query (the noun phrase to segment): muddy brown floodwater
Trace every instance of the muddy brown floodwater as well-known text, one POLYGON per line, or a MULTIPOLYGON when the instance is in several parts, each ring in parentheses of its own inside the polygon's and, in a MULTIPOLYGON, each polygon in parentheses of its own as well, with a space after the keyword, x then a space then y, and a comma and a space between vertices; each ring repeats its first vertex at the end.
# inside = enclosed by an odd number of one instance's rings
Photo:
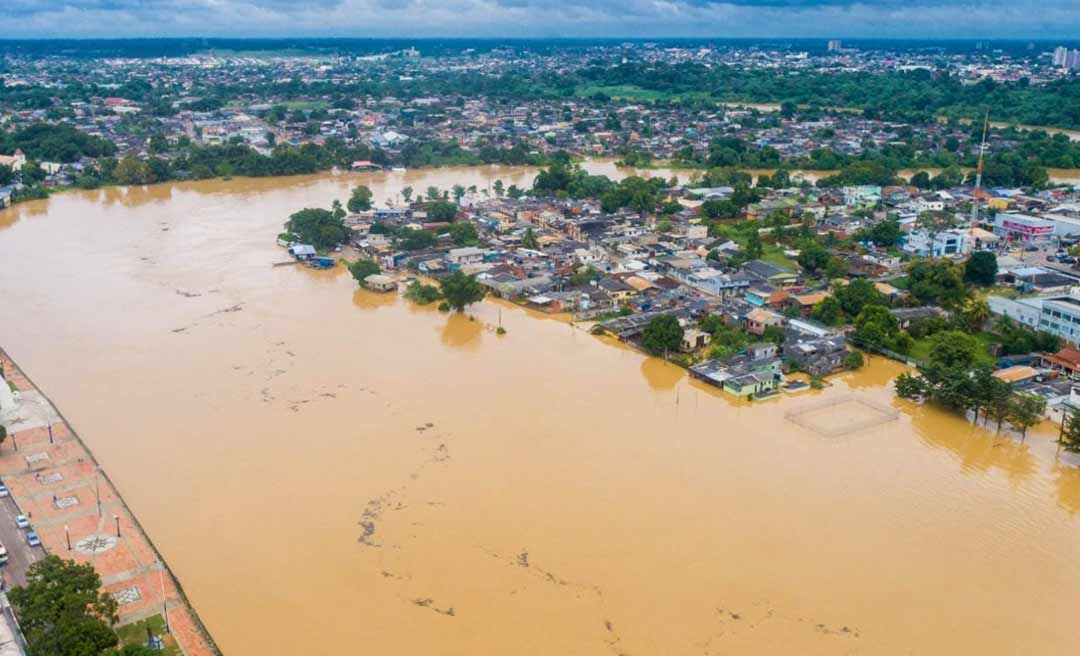
POLYGON ((578 327, 488 301, 456 317, 357 289, 347 272, 270 266, 286 257, 273 241, 286 215, 305 206, 325 206, 364 180, 380 202, 404 187, 529 183, 532 170, 477 168, 419 172, 220 181, 66 193, 0 213, 0 342, 57 403, 85 438, 173 568, 227 656, 372 652, 382 654, 1075 654, 1080 593, 1080 472, 1056 454, 1050 426, 1019 442, 945 414, 894 400, 887 386, 900 366, 878 359, 820 393, 742 406, 692 381, 678 368, 591 336, 578 327), (889 419, 843 435, 830 434, 849 414, 860 421, 881 414, 889 419), (828 402, 796 423, 786 413, 828 402))

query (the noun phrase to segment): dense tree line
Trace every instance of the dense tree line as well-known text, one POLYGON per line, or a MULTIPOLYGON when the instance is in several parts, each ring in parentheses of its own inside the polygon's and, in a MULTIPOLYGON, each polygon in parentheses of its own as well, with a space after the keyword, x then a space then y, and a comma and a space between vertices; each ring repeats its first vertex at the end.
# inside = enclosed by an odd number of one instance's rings
POLYGON ((860 108, 868 116, 927 123, 942 115, 978 119, 988 108, 995 120, 1070 128, 1080 127, 1080 79, 1065 78, 1043 85, 1031 86, 1026 79, 1008 84, 985 80, 975 84, 966 84, 942 71, 878 72, 854 72, 848 73, 801 71, 749 70, 725 66, 706 66, 694 63, 663 64, 652 62, 647 64, 631 63, 613 67, 596 66, 568 74, 591 86, 629 85, 671 96, 704 92, 717 101, 788 102, 799 105, 860 108))
POLYGON ((74 162, 83 157, 95 158, 112 156, 116 151, 116 146, 109 140, 88 134, 66 124, 36 123, 15 131, 0 132, 0 153, 10 154, 20 148, 29 159, 67 163, 74 162))

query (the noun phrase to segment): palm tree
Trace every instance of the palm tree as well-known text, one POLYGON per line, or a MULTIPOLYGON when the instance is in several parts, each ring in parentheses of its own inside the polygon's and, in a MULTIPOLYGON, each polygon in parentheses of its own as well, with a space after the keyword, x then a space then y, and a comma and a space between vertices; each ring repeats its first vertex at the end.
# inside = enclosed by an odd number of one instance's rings
POLYGON ((968 299, 961 310, 961 314, 970 331, 974 332, 984 325, 991 315, 990 309, 988 303, 984 297, 980 295, 974 295, 968 299))

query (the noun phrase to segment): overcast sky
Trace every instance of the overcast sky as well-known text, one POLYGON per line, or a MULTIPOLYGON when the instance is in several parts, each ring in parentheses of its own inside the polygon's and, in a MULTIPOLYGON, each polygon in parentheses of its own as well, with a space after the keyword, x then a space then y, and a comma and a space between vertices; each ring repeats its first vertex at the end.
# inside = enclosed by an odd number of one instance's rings
POLYGON ((1080 0, 723 0, 137 0, 0 0, 5 37, 85 36, 90 37, 215 36, 490 37, 651 37, 674 36, 733 37, 949 37, 1080 38, 1080 0))

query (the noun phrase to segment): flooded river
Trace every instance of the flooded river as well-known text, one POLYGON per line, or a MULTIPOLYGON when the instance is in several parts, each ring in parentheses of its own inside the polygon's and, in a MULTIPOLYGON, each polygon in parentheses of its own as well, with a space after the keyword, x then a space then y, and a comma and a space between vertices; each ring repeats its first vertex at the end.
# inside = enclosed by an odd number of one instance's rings
POLYGON ((362 180, 381 202, 404 187, 530 183, 531 170, 479 169, 222 181, 66 193, 0 213, 0 342, 64 411, 102 463, 171 565, 227 656, 340 653, 417 654, 1075 654, 1080 593, 1080 473, 1056 456, 1050 426, 1019 443, 929 408, 894 400, 886 386, 900 366, 876 359, 823 392, 742 406, 692 381, 676 367, 591 336, 580 328, 489 301, 455 317, 357 289, 347 272, 270 266, 286 256, 273 242, 287 214, 306 206, 325 206, 362 180), (882 419, 843 435, 831 431, 857 415, 882 419))

